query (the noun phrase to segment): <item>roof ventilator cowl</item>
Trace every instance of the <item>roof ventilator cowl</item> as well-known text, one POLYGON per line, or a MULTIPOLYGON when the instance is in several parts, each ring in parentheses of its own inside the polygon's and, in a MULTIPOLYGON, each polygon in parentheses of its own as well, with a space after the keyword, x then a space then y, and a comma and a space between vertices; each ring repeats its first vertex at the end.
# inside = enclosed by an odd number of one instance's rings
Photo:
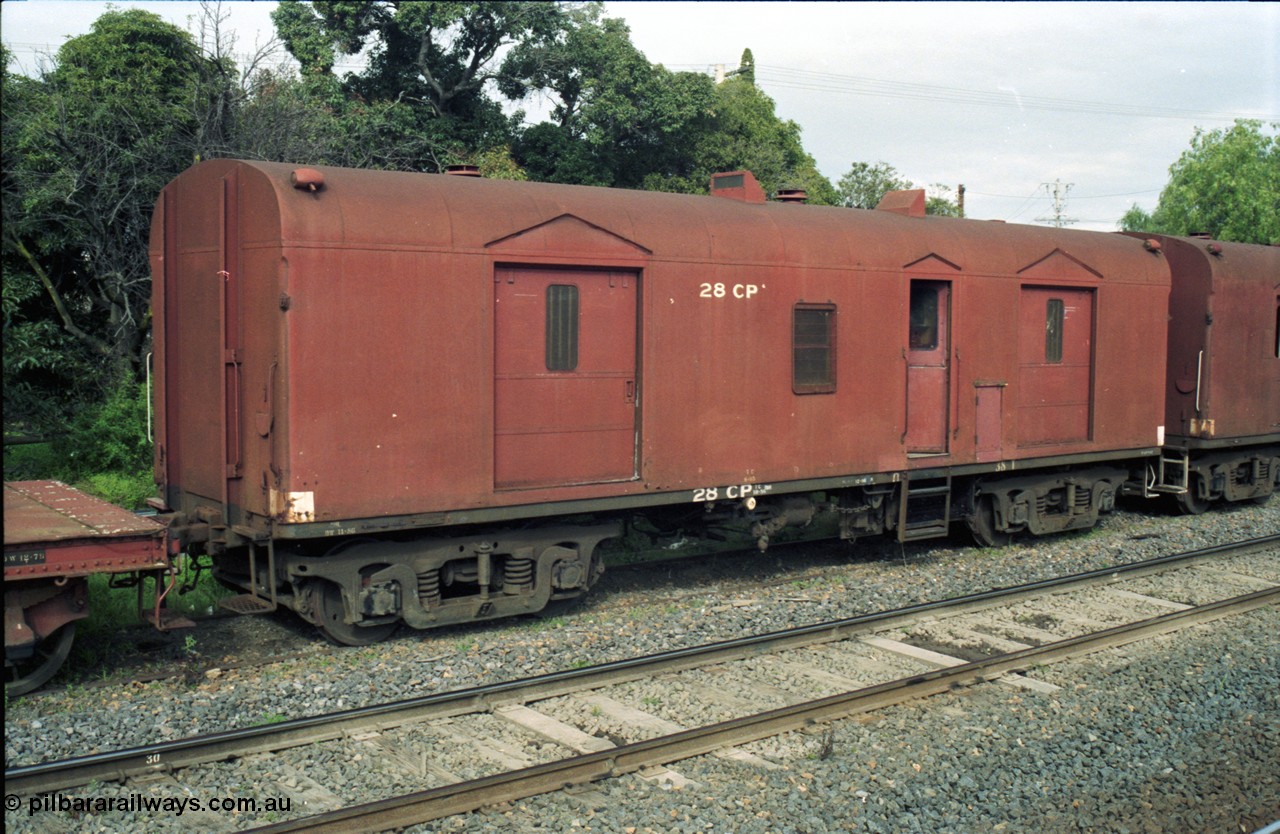
POLYGON ((750 171, 742 170, 712 174, 709 191, 714 196, 751 203, 766 203, 766 196, 763 188, 750 171))
POLYGON ((926 198, 924 189, 890 191, 885 194, 875 208, 876 211, 882 211, 912 217, 924 217, 926 213, 926 198))
POLYGON ((324 175, 318 170, 311 168, 299 168, 292 171, 290 175, 290 181, 294 188, 312 192, 316 192, 325 186, 324 175))

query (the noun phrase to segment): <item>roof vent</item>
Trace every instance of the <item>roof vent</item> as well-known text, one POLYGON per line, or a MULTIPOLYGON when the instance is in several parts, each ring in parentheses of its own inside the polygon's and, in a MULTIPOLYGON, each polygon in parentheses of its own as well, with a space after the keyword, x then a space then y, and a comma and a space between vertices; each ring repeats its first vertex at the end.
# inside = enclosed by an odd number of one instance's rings
POLYGON ((290 175, 290 181, 294 188, 314 192, 324 187, 324 175, 318 170, 311 168, 299 168, 292 171, 290 175))
POLYGON ((890 191, 885 194, 875 208, 877 210, 913 217, 925 217, 925 189, 911 189, 913 190, 890 191))
POLYGON ((785 187, 779 189, 775 198, 778 202, 791 203, 805 203, 807 200, 807 193, 803 188, 795 187, 785 187))
POLYGON ((449 175, 463 177, 473 177, 478 178, 482 176, 479 167, 475 165, 465 164, 449 165, 444 172, 449 175))
POLYGON ((753 203, 763 203, 767 200, 763 189, 750 171, 743 170, 713 174, 710 183, 710 192, 713 196, 753 203))

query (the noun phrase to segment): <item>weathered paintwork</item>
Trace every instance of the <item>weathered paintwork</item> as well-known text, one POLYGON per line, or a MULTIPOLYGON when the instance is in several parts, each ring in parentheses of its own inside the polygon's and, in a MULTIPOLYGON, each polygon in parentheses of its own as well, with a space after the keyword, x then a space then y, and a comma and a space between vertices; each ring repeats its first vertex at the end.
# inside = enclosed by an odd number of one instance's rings
MULTIPOLYGON (((169 566, 163 524, 141 517, 57 481, 19 481, 4 484, 5 659, 27 660, 34 648, 66 626, 88 615, 87 576, 98 573, 124 573, 162 570, 169 566)), ((54 655, 29 680, 6 680, 6 691, 12 695, 31 690, 52 675, 65 658, 54 655)), ((63 656, 70 645, 68 641, 62 649, 63 656)))
POLYGON ((22 481, 4 483, 4 541, 6 582, 24 578, 85 576, 93 573, 165 568, 168 564, 163 537, 164 527, 156 521, 136 515, 57 481, 22 481))
POLYGON ((1165 398, 1167 431, 1171 443, 1207 446, 1280 439, 1280 347, 1277 332, 1280 327, 1280 247, 1234 244, 1201 239, 1157 236, 1173 271, 1168 346, 1169 365, 1165 398))
POLYGON ((1164 357, 1169 280, 1166 260, 1125 236, 858 210, 418 174, 321 168, 322 186, 293 186, 293 165, 217 160, 194 166, 166 188, 157 205, 152 237, 157 391, 157 475, 172 508, 190 513, 203 504, 226 508, 228 522, 261 531, 322 522, 328 536, 358 530, 361 519, 402 517, 441 523, 483 508, 590 507, 592 501, 689 500, 689 490, 747 484, 782 492, 825 479, 881 477, 925 467, 991 466, 1155 448, 1163 425, 1164 357), (609 305, 610 324, 581 334, 584 358, 592 340, 614 339, 614 364, 574 383, 568 371, 539 370, 546 306, 531 302, 532 319, 504 316, 506 274, 569 284, 576 271, 586 284, 622 275, 633 295, 609 305), (1067 424, 1046 433, 1039 427, 1062 401, 1050 372, 1038 374, 1019 344, 1044 345, 1039 323, 1027 321, 1026 296, 1057 288, 1088 301, 1089 312, 1070 383, 1067 424), (799 304, 835 311, 835 390, 806 394, 793 391, 793 312, 799 304), (911 282, 943 286, 948 332, 940 355, 929 358, 919 396, 908 390, 911 282), (522 339, 535 361, 508 368, 522 339))

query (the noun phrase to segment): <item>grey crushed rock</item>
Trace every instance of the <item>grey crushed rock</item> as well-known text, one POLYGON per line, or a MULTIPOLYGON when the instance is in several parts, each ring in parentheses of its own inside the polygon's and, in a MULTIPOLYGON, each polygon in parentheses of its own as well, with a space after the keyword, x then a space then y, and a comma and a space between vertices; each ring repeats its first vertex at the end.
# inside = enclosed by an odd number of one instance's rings
MULTIPOLYGON (((835 725, 827 759, 820 735, 795 734, 750 745, 749 750, 780 766, 766 771, 711 756, 673 765, 698 785, 670 791, 630 775, 595 786, 611 803, 605 808, 562 796, 536 798, 435 824, 435 831, 807 832, 844 831, 1236 831, 1280 814, 1280 793, 1266 763, 1280 760, 1277 613, 1272 609, 1197 630, 1195 642, 1157 641, 1160 650, 1132 647, 1116 659, 1089 658, 1043 671, 1065 689, 1051 696, 983 686, 835 725)), ((385 645, 361 649, 329 648, 289 620, 222 620, 195 635, 204 663, 231 665, 258 636, 300 656, 273 664, 145 684, 74 685, 8 704, 5 721, 6 767, 421 695, 916 603, 1133 561, 1280 530, 1280 500, 1191 518, 1119 511, 1095 531, 983 550, 948 541, 902 547, 891 541, 806 545, 610 572, 590 600, 558 616, 401 634, 385 645)), ((287 759, 345 802, 365 801, 440 783, 420 764, 347 740, 315 754, 323 766, 287 759)), ((272 760, 260 756, 178 777, 195 796, 272 794, 280 777, 272 760)), ((59 820, 60 831, 190 830, 191 819, 115 814, 59 820)), ((447 743, 437 742, 439 767, 470 771, 475 762, 450 762, 447 743)), ((8 830, 34 830, 25 810, 5 815, 8 830)), ((234 828, 267 822, 261 815, 235 818, 234 828)), ((95 796, 129 790, 104 784, 95 796)), ((536 761, 554 753, 536 748, 536 761)))

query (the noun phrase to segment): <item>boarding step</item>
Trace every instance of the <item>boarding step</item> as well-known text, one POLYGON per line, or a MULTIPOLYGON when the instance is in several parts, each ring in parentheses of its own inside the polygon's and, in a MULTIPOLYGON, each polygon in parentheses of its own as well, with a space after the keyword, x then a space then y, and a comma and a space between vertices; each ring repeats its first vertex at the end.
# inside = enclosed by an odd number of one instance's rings
MULTIPOLYGON (((1158 494, 1184 494, 1190 486, 1190 458, 1188 450, 1174 447, 1163 447, 1158 459, 1149 459, 1146 468, 1145 480, 1140 494, 1144 497, 1151 497, 1158 494)), ((1126 492, 1135 492, 1128 488, 1126 492)))
POLYGON ((277 609, 271 601, 256 595, 246 593, 220 599, 217 603, 220 607, 237 614, 259 614, 270 613, 277 609))
POLYGON ((899 509, 898 540, 902 543, 946 536, 949 532, 950 518, 951 476, 941 478, 923 479, 913 483, 909 478, 903 481, 899 509))

